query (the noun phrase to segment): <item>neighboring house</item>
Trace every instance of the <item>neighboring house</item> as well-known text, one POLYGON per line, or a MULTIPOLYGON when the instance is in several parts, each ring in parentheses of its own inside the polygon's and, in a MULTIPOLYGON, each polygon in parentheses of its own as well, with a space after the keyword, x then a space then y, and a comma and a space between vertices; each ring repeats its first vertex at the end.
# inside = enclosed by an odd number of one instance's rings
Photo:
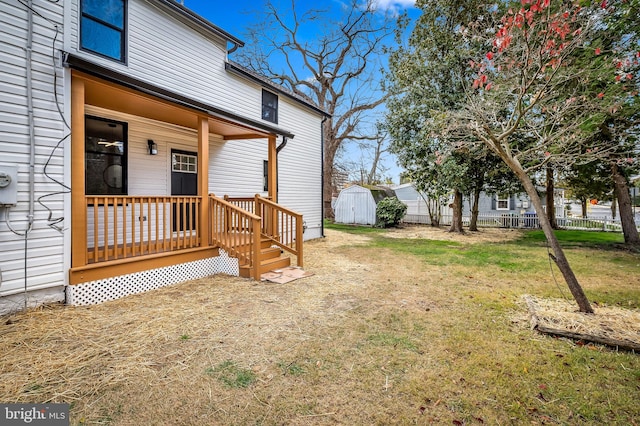
MULTIPOLYGON (((516 194, 493 194, 481 192, 478 203, 479 215, 501 217, 504 215, 522 215, 526 216, 535 214, 535 210, 527 194, 526 193, 516 194)), ((412 183, 406 183, 392 188, 400 200, 408 206, 407 212, 405 216, 405 220, 411 222, 424 223, 424 216, 428 217, 428 212, 426 201, 429 198, 424 194, 420 194, 412 183)), ((556 188, 555 193, 556 217, 564 217, 564 206, 565 202, 564 195, 564 190, 556 188)), ((471 213, 471 204, 468 197, 463 197, 463 217, 470 217, 471 213)), ((442 208, 442 214, 445 216, 452 216, 452 208, 445 204, 442 208)), ((542 197, 543 206, 545 202, 544 197, 542 197)))
POLYGON ((428 211, 426 201, 428 198, 425 194, 421 194, 415 187, 413 183, 404 183, 402 184, 391 187, 400 201, 407 205, 407 211, 405 216, 422 215, 428 215, 428 211))
POLYGON ((340 192, 334 204, 335 218, 336 223, 368 225, 375 225, 376 221, 376 213, 377 203, 382 199, 395 195, 391 189, 383 187, 364 187, 357 185, 353 185, 340 192))
POLYGON ((0 0, 0 98, 0 314, 29 305, 61 301, 76 304, 95 303, 219 272, 256 278, 267 268, 283 266, 290 258, 280 257, 280 249, 292 252, 300 266, 303 262, 303 240, 322 237, 322 120, 326 114, 306 101, 231 62, 227 56, 244 43, 173 0, 69 0, 61 2, 0 0))

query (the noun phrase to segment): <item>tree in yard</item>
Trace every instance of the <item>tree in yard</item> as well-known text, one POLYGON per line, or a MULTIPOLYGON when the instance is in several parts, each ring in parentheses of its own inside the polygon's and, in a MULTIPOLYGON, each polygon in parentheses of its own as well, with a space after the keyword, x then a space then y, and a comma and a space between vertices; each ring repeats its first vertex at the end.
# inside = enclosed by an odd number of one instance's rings
MULTIPOLYGON (((562 273, 574 298, 582 312, 594 312, 570 266, 546 216, 532 177, 552 162, 569 164, 585 156, 583 141, 602 123, 606 111, 614 107, 612 100, 618 96, 618 91, 607 96, 601 90, 603 83, 615 76, 613 61, 599 56, 602 52, 589 45, 602 18, 602 11, 559 4, 551 5, 549 0, 523 0, 520 10, 510 10, 496 24, 490 15, 474 22, 467 28, 460 30, 467 34, 470 42, 488 42, 486 54, 469 65, 477 71, 464 108, 444 113, 441 117, 448 131, 447 139, 455 147, 467 143, 469 130, 506 163, 519 179, 537 211, 541 226, 553 253, 552 258, 562 273), (514 138, 518 134, 525 134, 527 138, 514 138)), ((616 88, 607 87, 613 92, 616 88)))
MULTIPOLYGON (((445 147, 432 120, 433 111, 456 108, 464 99, 463 81, 460 77, 471 73, 466 64, 474 48, 468 43, 463 43, 463 36, 455 30, 475 17, 479 9, 488 7, 480 1, 432 0, 418 0, 415 5, 421 9, 422 14, 416 23, 406 47, 401 44, 406 22, 400 21, 398 33, 399 48, 390 54, 390 71, 387 87, 391 95, 387 105, 388 111, 386 124, 391 138, 390 150, 397 156, 400 164, 410 172, 418 189, 439 202, 449 193, 453 193, 453 218, 450 232, 462 232, 462 200, 463 194, 472 192, 476 184, 468 172, 470 168, 477 169, 473 163, 475 158, 483 159, 480 149, 468 149, 450 150, 445 147)), ((472 140, 477 141, 470 131, 467 136, 472 140)))
POLYGON ((590 139, 591 152, 604 152, 604 155, 598 155, 598 159, 609 166, 613 183, 613 194, 612 213, 618 204, 624 239, 627 244, 640 245, 640 236, 634 221, 629 189, 629 177, 639 171, 638 156, 640 149, 638 142, 638 134, 640 130, 640 98, 637 94, 640 90, 640 0, 629 0, 611 1, 603 0, 600 7, 605 11, 597 36, 591 45, 603 55, 612 57, 615 68, 615 77, 603 82, 600 93, 616 101, 606 112, 605 118, 590 139))
POLYGON ((329 19, 329 10, 311 10, 299 15, 292 0, 290 10, 286 11, 270 2, 266 3, 260 23, 251 29, 248 35, 254 47, 239 52, 238 61, 250 69, 265 76, 311 102, 331 115, 324 123, 324 190, 325 216, 332 217, 331 202, 332 194, 336 192, 334 182, 336 154, 344 142, 376 139, 375 130, 369 136, 362 127, 366 115, 385 102, 385 96, 379 89, 379 77, 382 66, 379 60, 385 40, 391 33, 390 21, 385 14, 376 12, 373 1, 351 0, 350 7, 340 8, 344 15, 335 20, 329 19))
POLYGON ((581 204, 581 214, 583 218, 587 218, 587 202, 591 199, 603 200, 611 197, 612 188, 611 181, 611 171, 607 164, 600 161, 595 160, 590 162, 581 164, 573 164, 565 173, 564 181, 571 193, 571 197, 577 199, 581 204))

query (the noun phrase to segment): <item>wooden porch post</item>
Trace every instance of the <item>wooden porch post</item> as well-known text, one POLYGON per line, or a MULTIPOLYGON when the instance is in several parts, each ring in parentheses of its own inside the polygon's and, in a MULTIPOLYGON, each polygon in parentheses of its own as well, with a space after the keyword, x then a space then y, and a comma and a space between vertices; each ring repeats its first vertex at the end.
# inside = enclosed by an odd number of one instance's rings
POLYGON ((72 76, 71 91, 71 213, 71 263, 72 267, 86 266, 87 262, 87 208, 85 198, 85 88, 84 81, 72 76))
POLYGON ((277 163, 276 140, 276 135, 270 135, 268 142, 268 194, 272 201, 276 203, 278 202, 277 186, 277 163))
POLYGON ((198 155, 199 159, 198 164, 198 196, 201 197, 199 210, 200 226, 199 230, 201 246, 203 247, 211 244, 211 237, 209 231, 209 221, 208 182, 209 160, 209 126, 208 117, 199 116, 198 121, 198 155))

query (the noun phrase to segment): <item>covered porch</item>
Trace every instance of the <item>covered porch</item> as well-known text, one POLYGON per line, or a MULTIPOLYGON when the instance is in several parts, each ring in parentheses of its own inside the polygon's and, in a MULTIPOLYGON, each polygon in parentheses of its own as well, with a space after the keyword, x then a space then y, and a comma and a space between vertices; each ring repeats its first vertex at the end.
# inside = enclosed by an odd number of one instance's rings
MULTIPOLYGON (((277 204, 277 137, 282 136, 292 138, 292 134, 280 129, 195 103, 121 76, 117 79, 105 70, 72 60, 71 65, 71 189, 71 265, 68 283, 74 285, 132 273, 216 257, 222 249, 231 257, 238 259, 240 275, 257 279, 264 271, 284 266, 290 258, 281 256, 281 251, 288 251, 295 257, 298 267, 303 265, 303 220, 301 215, 277 204), (192 167, 194 194, 177 194, 167 187, 162 195, 157 190, 144 193, 144 185, 130 185, 119 193, 93 194, 86 188, 92 183, 87 172, 92 167, 87 161, 87 116, 95 115, 95 111, 106 111, 161 123, 190 132, 193 136, 193 162, 185 155, 185 167, 192 167), (210 153, 210 138, 225 141, 264 140, 267 152, 265 167, 265 194, 248 197, 235 197, 216 196, 210 192, 210 169, 215 156, 210 153)), ((146 158, 132 155, 122 169, 134 170, 148 166, 146 158)), ((153 126, 147 126, 138 138, 148 138, 150 156, 155 137, 153 126)), ((176 167, 176 157, 172 154, 171 167, 176 167)), ((128 150, 140 149, 132 143, 128 150)), ((106 145, 116 143, 105 141, 106 145)))

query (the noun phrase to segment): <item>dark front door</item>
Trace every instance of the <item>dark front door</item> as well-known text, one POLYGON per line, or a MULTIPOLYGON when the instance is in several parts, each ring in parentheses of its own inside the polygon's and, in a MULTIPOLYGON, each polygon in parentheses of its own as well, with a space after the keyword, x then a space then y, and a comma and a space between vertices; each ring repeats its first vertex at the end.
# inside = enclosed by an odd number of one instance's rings
MULTIPOLYGON (((177 150, 171 150, 171 196, 193 196, 197 195, 197 153, 193 152, 177 150)), ((173 204, 173 231, 195 230, 195 226, 196 204, 193 202, 178 202, 173 204)))

